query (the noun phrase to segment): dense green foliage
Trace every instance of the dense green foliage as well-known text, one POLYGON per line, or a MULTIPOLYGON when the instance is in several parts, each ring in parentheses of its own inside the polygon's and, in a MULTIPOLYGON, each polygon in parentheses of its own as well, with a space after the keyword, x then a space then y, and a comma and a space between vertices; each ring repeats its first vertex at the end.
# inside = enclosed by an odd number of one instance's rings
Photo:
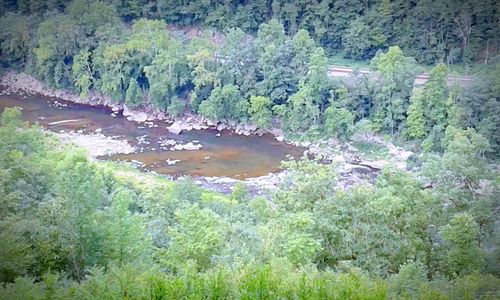
MULTIPOLYGON (((247 32, 257 32, 260 25, 273 18, 282 22, 287 33, 293 35, 301 29, 309 31, 314 40, 330 52, 342 50, 345 56, 355 58, 370 58, 380 49, 385 49, 393 45, 399 45, 402 49, 422 62, 428 63, 461 61, 467 63, 477 59, 488 60, 498 47, 498 12, 495 0, 487 0, 478 2, 445 0, 431 1, 378 0, 374 1, 344 0, 310 1, 299 0, 287 1, 282 0, 224 1, 131 0, 123 1, 105 0, 105 3, 113 4, 117 15, 128 21, 142 17, 164 20, 168 23, 182 26, 193 25, 213 27, 220 30, 238 27, 247 32)), ((4 11, 15 10, 25 14, 41 15, 54 10, 63 10, 72 1, 58 0, 47 1, 35 0, 6 0, 2 2, 4 11)))
POLYGON ((441 143, 448 125, 464 128, 474 128, 489 140, 492 150, 497 150, 500 140, 496 129, 499 125, 498 111, 498 27, 495 22, 498 17, 494 1, 471 2, 427 1, 371 1, 366 2, 332 1, 295 1, 285 3, 281 1, 224 2, 128 1, 107 1, 85 0, 43 2, 44 1, 3 1, 4 14, 1 18, 0 55, 4 66, 28 72, 52 86, 71 90, 84 96, 95 92, 132 107, 154 105, 177 117, 189 111, 217 120, 251 122, 262 128, 281 126, 289 137, 306 136, 311 139, 329 137, 350 138, 356 123, 364 119, 370 119, 374 130, 398 138, 414 139, 428 150, 443 150, 441 143), (328 53, 356 58, 372 58, 370 76, 353 76, 346 80, 334 80, 328 76, 328 53), (447 85, 448 67, 454 61, 469 65, 473 62, 484 62, 485 69, 472 84, 455 87, 447 85), (423 69, 416 63, 437 64, 425 86, 414 89, 414 79, 423 69), (168 28, 170 24, 204 26, 220 30, 200 29, 195 36, 187 30, 168 28))
POLYGON ((176 183, 111 164, 90 162, 82 151, 66 146, 62 149, 50 135, 21 122, 19 109, 6 109, 1 117, 0 138, 0 214, 1 256, 0 279, 3 283, 0 294, 5 300, 14 297, 39 299, 56 297, 81 299, 86 297, 175 298, 205 296, 212 298, 296 298, 363 298, 376 299, 414 295, 424 299, 439 297, 459 298, 464 296, 493 298, 498 296, 498 244, 498 214, 498 174, 490 172, 483 154, 489 143, 473 130, 447 129, 445 143, 444 156, 431 156, 425 160, 422 177, 433 182, 433 189, 425 189, 415 175, 396 169, 386 168, 373 186, 362 184, 347 190, 335 189, 336 175, 335 167, 306 160, 286 162, 289 173, 271 199, 248 196, 243 187, 238 185, 230 197, 203 190, 187 179, 176 183))
POLYGON ((82 150, 60 145, 51 135, 22 122, 20 109, 5 109, 0 119, 0 298, 43 299, 145 298, 164 299, 354 299, 415 298, 420 299, 499 298, 499 176, 489 159, 497 159, 500 147, 500 69, 498 61, 498 13, 494 1, 342 1, 188 1, 6 0, 1 2, 0 58, 3 67, 29 73, 52 87, 70 90, 83 96, 98 95, 136 108, 155 106, 176 117, 190 111, 215 121, 251 123, 261 128, 281 127, 289 138, 348 140, 357 135, 379 133, 415 147, 414 173, 387 166, 372 184, 362 183, 345 190, 337 187, 337 168, 306 159, 283 163, 288 170, 279 188, 266 197, 250 197, 243 186, 237 186, 229 197, 201 189, 189 179, 174 182, 110 163, 90 161, 82 150), (329 76, 329 54, 356 59, 371 59, 369 75, 355 74, 341 80, 329 76), (484 62, 484 68, 469 84, 449 85, 449 66, 454 63, 484 62), (415 77, 423 71, 422 64, 434 65, 424 86, 415 86, 415 77), (193 35, 170 25, 205 27, 193 35))

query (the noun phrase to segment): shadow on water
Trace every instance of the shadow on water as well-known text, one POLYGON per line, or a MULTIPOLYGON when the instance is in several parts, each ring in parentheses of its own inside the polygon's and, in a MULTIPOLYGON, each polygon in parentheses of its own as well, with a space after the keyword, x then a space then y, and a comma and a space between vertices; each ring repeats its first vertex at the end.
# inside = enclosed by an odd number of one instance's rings
POLYGON ((180 135, 171 134, 167 129, 168 124, 162 121, 152 122, 147 126, 129 121, 121 115, 115 117, 111 116, 112 111, 105 107, 94 107, 60 101, 39 96, 0 95, 0 110, 3 111, 4 107, 11 107, 18 106, 23 108, 23 117, 26 121, 37 122, 43 127, 55 132, 64 131, 81 131, 86 134, 99 130, 105 135, 127 140, 138 149, 136 153, 112 155, 98 158, 120 161, 135 161, 141 163, 143 169, 174 176, 186 175, 197 176, 209 176, 220 177, 224 176, 240 179, 263 176, 280 170, 280 162, 290 155, 295 158, 300 157, 304 149, 276 141, 272 136, 239 136, 225 130, 219 137, 217 130, 208 130, 184 132, 180 135), (162 143, 166 140, 174 140, 178 143, 184 144, 193 141, 198 141, 203 147, 198 150, 191 150, 173 151, 162 149, 162 143))

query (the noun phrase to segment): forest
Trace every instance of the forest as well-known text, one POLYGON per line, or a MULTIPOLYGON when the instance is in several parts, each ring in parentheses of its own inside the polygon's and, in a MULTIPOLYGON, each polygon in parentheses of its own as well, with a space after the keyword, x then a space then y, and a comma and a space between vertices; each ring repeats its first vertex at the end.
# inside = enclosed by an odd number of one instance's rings
MULTIPOLYGON (((5 29, 0 36, 2 61, 5 67, 26 71, 54 87, 73 90, 83 96, 95 92, 132 107, 156 106, 175 116, 191 111, 211 119, 250 122, 262 128, 274 126, 276 119, 287 134, 315 139, 326 137, 348 138, 355 123, 365 119, 374 131, 389 134, 393 137, 420 140, 426 149, 442 150, 440 142, 448 125, 474 128, 489 140, 492 149, 496 150, 500 141, 496 129, 499 124, 497 44, 498 15, 493 14, 495 5, 486 1, 481 9, 468 2, 457 5, 453 1, 419 2, 410 11, 419 11, 419 5, 436 13, 435 5, 444 5, 447 17, 428 15, 435 23, 450 22, 449 26, 432 32, 431 36, 449 36, 447 43, 428 46, 422 41, 412 40, 405 42, 386 37, 387 42, 379 46, 369 45, 370 52, 354 58, 370 58, 371 76, 356 77, 354 82, 338 82, 328 77, 329 53, 339 51, 350 58, 349 39, 339 31, 335 31, 343 41, 342 45, 333 46, 316 37, 314 32, 322 32, 321 37, 329 37, 324 29, 309 30, 307 13, 292 23, 282 16, 263 21, 257 28, 250 26, 233 27, 229 24, 211 24, 212 15, 237 16, 249 9, 246 19, 257 16, 259 4, 238 5, 234 4, 195 7, 195 1, 185 6, 160 1, 155 4, 138 1, 122 1, 118 4, 99 1, 76 0, 69 3, 62 1, 22 1, 12 4, 4 1, 4 7, 12 9, 2 17, 0 26, 5 29), (466 86, 447 86, 447 79, 450 63, 456 61, 466 65, 474 61, 482 66, 474 82, 466 86), (223 35, 212 29, 203 30, 193 37, 182 31, 168 30, 166 20, 174 24, 223 26, 223 35), (431 63, 429 82, 422 88, 414 89, 413 80, 431 63), (456 24, 463 17, 470 21, 467 42, 462 37, 460 27, 456 24), (160 13, 175 6, 174 13, 179 19, 160 13), (206 16, 195 17, 190 11, 206 11, 206 16), (442 54, 431 53, 424 48, 443 49, 442 54), (236 6, 236 14, 224 13, 236 6)), ((348 21, 352 25, 382 9, 395 18, 395 12, 404 13, 403 3, 383 1, 371 6, 371 11, 357 12, 356 19, 348 21)), ((425 34, 397 32, 396 21, 388 20, 385 35, 406 37, 425 34)), ((360 30, 374 37, 378 27, 370 25, 370 30, 360 30)), ((281 4, 274 1, 270 7, 276 11, 281 4)), ((360 41, 359 34, 355 34, 356 43, 360 41)), ((350 6, 335 2, 343 8, 350 6)), ((295 10, 302 6, 297 2, 295 10)))
POLYGON ((23 120, 20 108, 5 108, 0 120, 0 299, 498 299, 500 295, 500 197, 498 164, 500 145, 500 55, 500 10, 497 1, 309 0, 201 1, 149 0, 2 0, 0 8, 0 68, 30 74, 51 87, 70 91, 84 97, 99 95, 137 109, 156 107, 177 118, 188 112, 213 120, 253 124, 259 128, 281 128, 287 139, 299 141, 337 140, 347 144, 355 134, 378 136, 414 150, 407 169, 384 167, 373 184, 361 183, 345 190, 335 187, 339 177, 338 167, 309 157, 282 162, 287 174, 277 189, 264 196, 252 196, 241 183, 228 196, 201 188, 190 177, 174 181, 120 164, 90 159, 84 150, 60 142, 53 134, 23 120), (330 77, 330 68, 339 58, 354 65, 360 63, 371 71, 363 76, 355 67, 353 75, 343 79, 330 77), (473 77, 466 85, 447 80, 454 69, 473 77), (414 85, 417 74, 429 73, 426 84, 414 85))

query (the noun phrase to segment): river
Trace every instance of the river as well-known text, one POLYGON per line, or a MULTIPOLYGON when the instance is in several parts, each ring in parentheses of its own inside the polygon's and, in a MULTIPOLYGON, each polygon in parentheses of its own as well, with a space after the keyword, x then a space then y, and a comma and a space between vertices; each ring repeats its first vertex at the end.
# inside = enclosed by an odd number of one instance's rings
POLYGON ((140 167, 146 170, 168 175, 177 176, 185 175, 211 177, 228 177, 236 179, 244 179, 262 176, 280 171, 280 163, 289 155, 295 158, 301 157, 304 149, 279 142, 269 135, 259 136, 240 136, 226 130, 220 133, 216 130, 184 131, 179 135, 174 135, 167 130, 168 124, 162 121, 150 122, 148 126, 129 121, 120 114, 115 117, 111 117, 112 111, 105 107, 94 107, 56 100, 41 96, 21 95, 0 95, 0 112, 6 107, 23 107, 23 119, 32 123, 36 122, 41 126, 51 131, 58 132, 69 132, 73 131, 88 134, 98 131, 107 136, 117 137, 126 140, 138 150, 133 153, 100 157, 98 159, 140 162, 140 167), (167 140, 174 140, 179 143, 184 144, 194 141, 202 145, 200 150, 165 150, 161 143, 167 140), (73 120, 68 122, 59 121, 73 120))

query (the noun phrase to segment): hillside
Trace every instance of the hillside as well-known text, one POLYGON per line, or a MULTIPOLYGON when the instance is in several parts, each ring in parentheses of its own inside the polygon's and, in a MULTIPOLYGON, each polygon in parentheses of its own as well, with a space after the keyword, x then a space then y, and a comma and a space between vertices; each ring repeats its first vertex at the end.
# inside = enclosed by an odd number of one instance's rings
POLYGON ((500 83, 498 7, 495 1, 361 1, 353 0, 289 1, 53 0, 8 0, 0 3, 1 118, 0 125, 0 299, 498 299, 500 295, 500 221, 499 217, 500 83), (225 194, 206 189, 219 181, 225 194), (458 68, 465 70, 474 76, 455 75, 458 68), (347 67, 331 66, 338 61, 353 64, 347 67))

